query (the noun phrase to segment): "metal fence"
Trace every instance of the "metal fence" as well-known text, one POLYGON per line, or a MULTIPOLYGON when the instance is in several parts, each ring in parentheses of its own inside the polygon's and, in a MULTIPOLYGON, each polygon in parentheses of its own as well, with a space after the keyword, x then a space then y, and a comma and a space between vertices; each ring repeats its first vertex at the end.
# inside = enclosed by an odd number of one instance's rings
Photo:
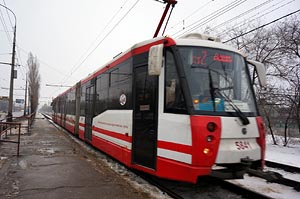
POLYGON ((26 128, 27 130, 27 134, 30 135, 30 128, 33 122, 35 117, 35 113, 33 113, 31 114, 26 116, 9 118, 2 119, 0 122, 0 142, 5 142, 17 144, 17 156, 19 156, 20 146, 21 128, 26 128), (13 140, 8 140, 8 136, 12 135, 12 130, 15 131, 16 129, 17 133, 17 141, 13 140), (7 122, 7 119, 13 119, 13 122, 7 122))

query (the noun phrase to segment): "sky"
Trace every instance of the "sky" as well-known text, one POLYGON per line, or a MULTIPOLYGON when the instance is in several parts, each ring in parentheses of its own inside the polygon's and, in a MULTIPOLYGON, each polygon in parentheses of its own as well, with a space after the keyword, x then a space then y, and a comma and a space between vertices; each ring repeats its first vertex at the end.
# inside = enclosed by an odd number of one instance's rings
MULTIPOLYGON (((24 93, 28 54, 30 52, 38 59, 41 78, 40 104, 50 103, 53 98, 68 88, 64 87, 56 87, 52 85, 72 86, 79 81, 111 60, 115 55, 125 51, 136 43, 152 38, 164 10, 165 4, 152 0, 116 0, 110 1, 94 0, 0 0, 0 4, 5 5, 16 14, 16 36, 17 54, 16 61, 18 73, 18 77, 14 82, 14 99, 24 99, 24 93)), ((175 38, 191 31, 201 33, 208 27, 212 28, 211 32, 225 32, 227 27, 235 25, 247 25, 246 20, 258 21, 263 24, 300 9, 300 1, 296 0, 233 0, 229 1, 215 0, 178 0, 164 34, 175 38)), ((11 62, 13 28, 15 21, 12 13, 0 6, 0 62, 11 62)), ((10 66, 0 64, 0 96, 8 96, 9 90, 10 66)))

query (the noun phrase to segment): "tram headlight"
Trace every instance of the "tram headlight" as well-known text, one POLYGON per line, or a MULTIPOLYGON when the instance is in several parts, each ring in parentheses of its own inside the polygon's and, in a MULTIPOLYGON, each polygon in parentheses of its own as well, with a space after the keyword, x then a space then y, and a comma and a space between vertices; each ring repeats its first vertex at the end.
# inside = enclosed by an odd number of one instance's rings
POLYGON ((203 152, 205 155, 209 155, 211 150, 209 148, 205 148, 204 147, 203 152))
POLYGON ((207 130, 210 132, 214 132, 216 130, 217 126, 214 122, 209 122, 207 125, 207 130))

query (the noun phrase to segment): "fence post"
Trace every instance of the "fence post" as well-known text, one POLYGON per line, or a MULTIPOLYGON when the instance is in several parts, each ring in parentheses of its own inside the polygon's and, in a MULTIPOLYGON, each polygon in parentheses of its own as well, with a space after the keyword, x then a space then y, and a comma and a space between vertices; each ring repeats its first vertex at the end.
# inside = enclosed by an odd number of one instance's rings
POLYGON ((17 157, 19 157, 20 143, 20 139, 21 127, 21 123, 19 123, 18 125, 19 127, 18 137, 18 141, 17 145, 18 143, 17 150, 17 157))

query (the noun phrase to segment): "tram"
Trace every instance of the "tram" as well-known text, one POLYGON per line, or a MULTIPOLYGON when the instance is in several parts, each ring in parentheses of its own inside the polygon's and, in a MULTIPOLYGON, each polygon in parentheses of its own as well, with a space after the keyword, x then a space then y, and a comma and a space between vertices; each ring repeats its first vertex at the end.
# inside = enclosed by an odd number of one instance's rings
POLYGON ((223 43, 217 38, 196 33, 192 33, 177 39, 166 37, 157 37, 134 45, 54 99, 52 103, 54 113, 53 120, 73 134, 119 161, 128 167, 148 173, 162 178, 185 182, 196 183, 200 176, 215 176, 228 179, 233 178, 241 178, 248 167, 259 168, 264 167, 265 141, 265 135, 262 119, 259 114, 250 73, 250 65, 257 74, 261 86, 265 85, 266 81, 264 66, 259 62, 248 60, 241 52, 223 43))

